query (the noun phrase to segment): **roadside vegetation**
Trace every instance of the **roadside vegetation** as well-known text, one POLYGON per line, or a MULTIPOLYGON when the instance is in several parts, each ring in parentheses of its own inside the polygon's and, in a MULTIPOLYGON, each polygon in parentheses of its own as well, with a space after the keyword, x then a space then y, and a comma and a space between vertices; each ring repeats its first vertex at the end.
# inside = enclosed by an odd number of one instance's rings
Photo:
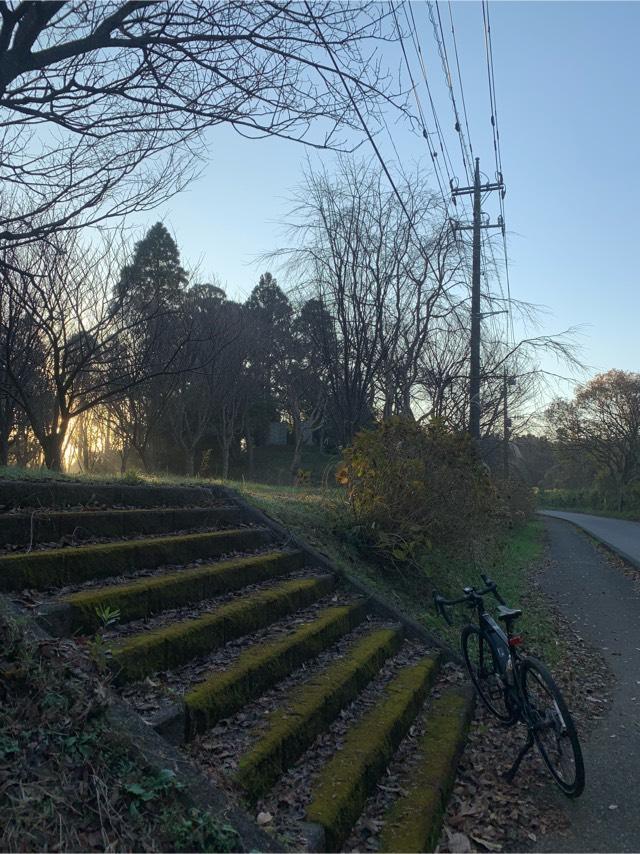
POLYGON ((611 496, 599 488, 586 488, 578 489, 560 488, 538 489, 537 494, 537 502, 539 507, 543 508, 582 512, 616 518, 631 520, 640 520, 640 491, 637 485, 625 491, 624 511, 618 510, 615 500, 611 502, 611 496))
POLYGON ((0 612, 0 727, 0 848, 4 851, 131 851, 234 851, 239 845, 234 829, 202 811, 189 806, 182 797, 180 784, 169 768, 158 772, 141 766, 124 734, 115 732, 106 717, 108 683, 93 662, 89 652, 66 640, 37 640, 28 633, 25 623, 4 610, 0 612))

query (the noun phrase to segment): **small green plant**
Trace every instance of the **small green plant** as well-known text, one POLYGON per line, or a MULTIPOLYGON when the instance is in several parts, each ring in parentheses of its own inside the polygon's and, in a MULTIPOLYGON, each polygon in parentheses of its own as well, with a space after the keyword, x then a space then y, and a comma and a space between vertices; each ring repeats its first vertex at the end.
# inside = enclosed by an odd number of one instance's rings
POLYGON ((136 485, 140 484, 144 482, 144 480, 136 470, 132 469, 127 471, 121 478, 122 483, 129 485, 136 485))
POLYGON ((119 608, 111 608, 108 604, 96 606, 95 611, 97 617, 102 627, 106 629, 116 624, 120 620, 121 612, 119 608))
POLYGON ((176 790, 182 788, 182 784, 177 781, 175 777, 175 773, 170 769, 164 769, 157 773, 145 775, 138 780, 124 785, 124 790, 133 797, 130 806, 130 811, 132 815, 137 815, 139 811, 140 802, 145 803, 162 798, 171 790, 176 790))
POLYGON ((103 675, 108 673, 111 650, 110 645, 101 635, 97 634, 89 640, 87 646, 92 658, 99 673, 103 675))
POLYGON ((240 844, 238 834, 230 824, 221 822, 210 814, 194 808, 190 812, 189 817, 176 820, 168 816, 168 823, 172 830, 174 851, 181 852, 199 851, 208 852, 231 852, 239 850, 240 844))

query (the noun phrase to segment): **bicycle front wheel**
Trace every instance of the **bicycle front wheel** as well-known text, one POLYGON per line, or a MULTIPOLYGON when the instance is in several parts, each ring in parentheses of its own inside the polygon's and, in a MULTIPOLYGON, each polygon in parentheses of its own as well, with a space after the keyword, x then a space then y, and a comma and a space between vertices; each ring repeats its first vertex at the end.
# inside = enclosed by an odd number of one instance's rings
POLYGON ((505 724, 510 724, 515 721, 516 715, 511 706, 502 680, 496 669, 489 640, 485 632, 475 625, 468 624, 464 627, 461 634, 462 651, 468 672, 480 698, 489 711, 505 724))
POLYGON ((544 761, 557 784, 566 796, 576 798, 582 793, 585 783, 585 775, 583 757, 576 729, 563 696, 546 667, 535 659, 526 658, 521 671, 523 691, 527 707, 526 711, 533 729, 533 735, 537 746, 544 761))

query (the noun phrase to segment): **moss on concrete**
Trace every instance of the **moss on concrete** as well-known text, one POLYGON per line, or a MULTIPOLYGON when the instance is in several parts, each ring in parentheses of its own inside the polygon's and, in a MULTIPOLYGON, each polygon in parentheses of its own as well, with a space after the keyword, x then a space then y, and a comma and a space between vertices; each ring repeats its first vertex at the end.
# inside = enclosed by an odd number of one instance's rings
POLYGON ((27 588, 44 589, 130 573, 167 564, 188 563, 199 558, 210 558, 232 551, 256 548, 269 540, 272 536, 267 529, 255 528, 242 528, 221 531, 172 536, 146 540, 136 540, 60 549, 45 550, 0 557, 0 590, 7 591, 27 588))
POLYGON ((16 513, 0 515, 0 544, 24 544, 56 541, 65 536, 69 537, 75 534, 80 538, 90 536, 122 537, 137 534, 160 534, 178 530, 202 527, 213 527, 225 524, 236 524, 241 521, 241 511, 235 506, 221 507, 119 510, 68 512, 51 511, 20 514, 16 513))
POLYGON ((307 809, 307 820, 321 825, 325 831, 326 851, 337 851, 360 814, 368 795, 372 792, 394 753, 419 711, 439 668, 438 657, 425 657, 415 665, 404 667, 385 689, 377 706, 348 731, 343 746, 322 769, 307 809))
POLYGON ((364 636, 347 654, 297 689, 284 701, 282 707, 269 716, 267 727, 251 750, 240 758, 236 778, 250 800, 255 801, 266 793, 274 783, 299 757, 338 714, 343 707, 353 700, 378 672, 384 661, 396 652, 402 641, 402 632, 399 627, 374 631, 364 636))
POLYGON ((74 481, 53 479, 40 481, 27 480, 1 479, 0 484, 3 505, 14 507, 62 507, 86 504, 103 506, 133 506, 146 507, 191 505, 206 506, 213 504, 217 499, 215 487, 208 488, 161 484, 145 484, 131 485, 119 482, 107 483, 95 481, 74 481))
POLYGON ((113 648, 113 668, 117 681, 122 682, 140 679, 155 671, 172 669, 186 663, 199 655, 204 655, 232 640, 263 627, 310 604, 330 592, 335 584, 335 576, 326 575, 315 578, 296 579, 282 583, 270 589, 246 596, 193 619, 181 621, 156 630, 131 637, 113 648))
POLYGON ((386 814, 381 839, 381 851, 423 852, 435 851, 441 830, 442 819, 455 777, 456 769, 463 750, 473 710, 473 693, 468 690, 453 689, 434 700, 429 711, 424 734, 420 742, 418 764, 411 769, 410 786, 405 795, 399 797, 386 814))
POLYGON ((366 599, 347 606, 339 606, 325 610, 320 616, 290 634, 269 643, 254 646, 242 653, 236 663, 226 670, 216 674, 185 695, 187 726, 186 739, 214 725, 217 721, 234 713, 300 665, 316 656, 341 636, 353 629, 366 616, 366 599))
POLYGON ((63 597, 59 600, 72 608, 72 625, 75 630, 89 632, 99 628, 100 624, 95 609, 107 606, 120 611, 120 621, 125 622, 146 617, 161 611, 186 605, 242 588, 247 585, 282 576, 301 568, 304 564, 304 554, 298 551, 288 552, 274 551, 263 554, 227 560, 190 569, 185 569, 155 577, 141 578, 128 583, 83 591, 63 597))

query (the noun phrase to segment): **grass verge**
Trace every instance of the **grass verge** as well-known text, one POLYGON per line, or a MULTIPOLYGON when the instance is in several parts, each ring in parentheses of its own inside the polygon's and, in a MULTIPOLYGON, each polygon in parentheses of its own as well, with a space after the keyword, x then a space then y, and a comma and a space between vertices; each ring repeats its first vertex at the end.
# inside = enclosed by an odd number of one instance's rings
POLYGON ((543 598, 531 583, 530 567, 541 557, 543 546, 543 523, 536 519, 506 532, 491 557, 476 568, 471 561, 453 559, 441 550, 434 549, 421 572, 385 572, 385 567, 367 560, 355 541, 349 538, 348 509, 341 490, 331 489, 283 487, 244 482, 232 484, 244 497, 324 553, 340 568, 362 580, 382 596, 453 646, 458 648, 460 626, 467 621, 467 612, 463 609, 456 612, 454 626, 449 627, 436 615, 432 603, 432 593, 436 589, 446 596, 459 596, 462 586, 482 584, 478 572, 485 571, 497 581, 501 593, 511 607, 523 607, 524 613, 519 624, 525 636, 526 647, 553 665, 562 654, 562 646, 556 635, 543 598))

